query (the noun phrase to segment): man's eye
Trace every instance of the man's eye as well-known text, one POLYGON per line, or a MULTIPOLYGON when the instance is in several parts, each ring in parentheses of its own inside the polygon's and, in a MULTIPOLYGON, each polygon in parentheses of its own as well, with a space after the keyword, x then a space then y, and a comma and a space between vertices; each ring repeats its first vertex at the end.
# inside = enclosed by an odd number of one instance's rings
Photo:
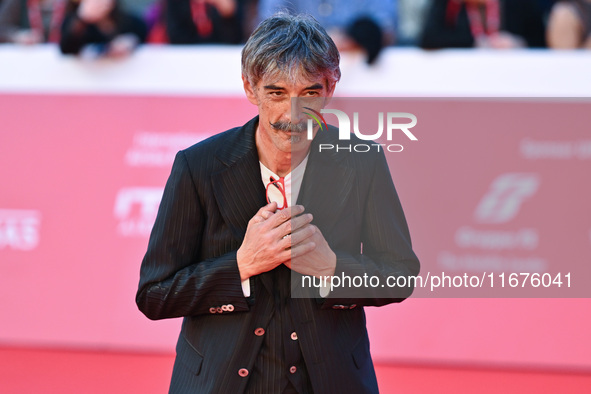
POLYGON ((281 96, 283 92, 279 91, 274 91, 270 92, 270 95, 276 97, 277 97, 281 96))
POLYGON ((317 91, 308 91, 306 94, 309 96, 319 96, 319 92, 317 91))

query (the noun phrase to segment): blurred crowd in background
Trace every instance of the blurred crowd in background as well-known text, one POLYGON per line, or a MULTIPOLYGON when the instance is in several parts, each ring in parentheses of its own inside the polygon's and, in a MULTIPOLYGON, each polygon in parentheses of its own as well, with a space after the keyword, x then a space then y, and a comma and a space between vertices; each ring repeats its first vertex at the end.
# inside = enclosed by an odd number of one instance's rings
POLYGON ((90 53, 96 56, 127 57, 139 44, 243 44, 260 21, 280 10, 312 14, 330 33, 340 50, 361 53, 369 64, 375 62, 384 46, 414 46, 426 49, 455 48, 486 48, 505 49, 516 48, 591 49, 591 0, 0 0, 0 42, 27 45, 50 42, 58 43, 62 54, 90 53))

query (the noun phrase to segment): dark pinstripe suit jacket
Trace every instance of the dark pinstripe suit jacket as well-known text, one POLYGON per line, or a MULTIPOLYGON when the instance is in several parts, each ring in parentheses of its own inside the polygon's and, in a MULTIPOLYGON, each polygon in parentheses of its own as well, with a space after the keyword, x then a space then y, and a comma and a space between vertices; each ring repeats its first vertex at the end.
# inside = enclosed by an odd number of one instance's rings
MULTIPOLYGON (((256 328, 266 328, 273 312, 272 276, 264 274, 251 278, 252 295, 247 299, 243 295, 235 254, 242 242, 248 221, 266 203, 254 136, 258 118, 254 118, 244 126, 226 131, 178 153, 168 180, 141 269, 141 276, 136 301, 141 311, 151 319, 184 317, 170 391, 180 393, 242 393, 249 377, 238 374, 241 369, 251 370, 264 337, 254 334, 256 328)), ((388 275, 412 275, 418 273, 419 263, 412 250, 406 222, 383 153, 318 153, 318 143, 337 143, 337 131, 319 131, 313 143, 298 202, 314 215, 314 221, 337 256, 337 274, 377 276, 384 281, 388 275)), ((412 290, 379 288, 368 294, 352 294, 343 289, 333 289, 329 298, 291 298, 288 303, 313 388, 315 393, 377 393, 377 384, 370 354, 363 305, 378 306, 400 301, 411 294, 412 290)))

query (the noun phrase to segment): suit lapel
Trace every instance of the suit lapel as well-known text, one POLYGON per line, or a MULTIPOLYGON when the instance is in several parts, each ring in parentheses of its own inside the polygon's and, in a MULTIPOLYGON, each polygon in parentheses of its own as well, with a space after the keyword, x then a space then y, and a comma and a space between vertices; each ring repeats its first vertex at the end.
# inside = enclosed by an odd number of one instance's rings
POLYGON ((265 202, 264 188, 261 181, 260 170, 254 135, 258 118, 255 118, 239 129, 235 131, 222 147, 216 152, 216 156, 223 164, 221 170, 213 174, 211 180, 215 198, 220 212, 224 220, 229 226, 234 236, 238 239, 243 240, 247 224, 250 219, 265 202))
POLYGON ((351 192, 354 181, 354 173, 352 169, 341 164, 346 155, 345 151, 340 153, 331 151, 319 152, 319 144, 335 144, 327 131, 319 131, 312 143, 310 154, 297 203, 304 206, 307 212, 312 213, 314 217, 313 221, 323 232, 328 233, 332 230, 336 221, 339 217, 351 192))
MULTIPOLYGON (((224 221, 229 227, 234 238, 242 242, 249 221, 262 206, 266 205, 265 190, 261 178, 259 160, 255 142, 255 133, 258 122, 257 116, 240 129, 236 130, 221 148, 216 152, 216 156, 223 164, 222 169, 213 174, 211 180, 215 198, 217 202, 218 208, 224 221)), ((269 275, 262 274, 258 276, 268 290, 272 292, 273 283, 269 275)))

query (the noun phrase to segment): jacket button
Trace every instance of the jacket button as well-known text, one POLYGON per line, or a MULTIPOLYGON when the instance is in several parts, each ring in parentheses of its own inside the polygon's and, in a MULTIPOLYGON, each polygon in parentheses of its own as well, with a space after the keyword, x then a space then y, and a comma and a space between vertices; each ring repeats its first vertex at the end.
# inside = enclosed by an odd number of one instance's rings
POLYGON ((216 307, 211 307, 210 306, 209 311, 211 314, 216 314, 217 312, 216 307))
POLYGON ((238 372, 239 376, 244 377, 248 376, 249 375, 249 371, 245 368, 240 368, 238 372))
POLYGON ((294 374, 297 370, 296 366, 291 366, 289 370, 291 374, 294 374))
POLYGON ((227 310, 230 312, 234 311, 234 306, 232 304, 228 304, 227 306, 227 310))
POLYGON ((349 307, 349 309, 353 309, 357 307, 357 305, 355 304, 351 304, 349 307))
POLYGON ((254 332, 256 336, 261 336, 265 334, 265 330, 262 328, 256 328, 254 332))
POLYGON ((223 310, 221 306, 216 308, 217 313, 223 313, 223 310))
POLYGON ((291 339, 295 341, 296 340, 298 339, 297 333, 295 331, 291 333, 291 339))

